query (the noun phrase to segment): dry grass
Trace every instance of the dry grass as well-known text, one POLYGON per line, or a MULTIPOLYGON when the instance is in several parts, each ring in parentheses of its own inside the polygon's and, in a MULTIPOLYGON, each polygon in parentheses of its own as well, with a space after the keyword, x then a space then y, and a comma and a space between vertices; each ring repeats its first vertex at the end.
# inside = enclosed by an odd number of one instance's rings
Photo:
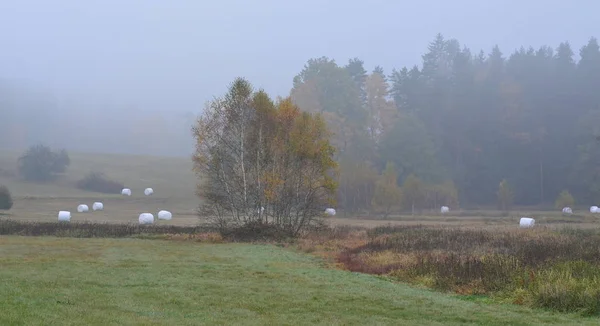
POLYGON ((156 220, 157 224, 170 224, 183 226, 196 225, 199 221, 195 208, 197 200, 184 201, 177 198, 160 198, 156 196, 145 198, 126 197, 120 198, 105 197, 99 195, 95 197, 82 198, 15 198, 15 203, 8 217, 12 219, 23 221, 56 221, 58 210, 70 210, 72 214, 72 221, 129 223, 137 223, 139 215, 144 212, 154 213, 155 219, 158 211, 163 209, 171 211, 174 217, 171 221, 156 220), (90 205, 95 201, 102 201, 104 205, 104 211, 81 213, 76 212, 77 205, 83 203, 90 205))
POLYGON ((563 216, 559 213, 543 211, 531 212, 533 211, 524 212, 516 211, 507 216, 497 216, 493 217, 483 216, 466 217, 454 216, 425 215, 413 216, 395 216, 386 220, 366 218, 361 217, 355 218, 344 218, 340 217, 328 218, 329 223, 332 227, 349 226, 363 228, 372 228, 390 226, 445 226, 450 227, 455 226, 468 227, 472 227, 484 229, 513 229, 518 228, 520 218, 524 216, 534 217, 536 221, 536 225, 554 228, 574 227, 581 228, 594 228, 598 226, 600 221, 600 216, 589 214, 584 214, 576 216, 563 216))
POLYGON ((195 211, 200 202, 195 195, 196 178, 191 169, 191 159, 179 158, 98 154, 70 153, 71 163, 65 175, 55 182, 46 184, 30 183, 20 180, 16 175, 16 162, 20 153, 0 151, 0 183, 9 187, 14 199, 14 206, 7 214, 9 218, 26 221, 55 221, 58 210, 71 210, 74 221, 113 222, 136 222, 140 213, 149 212, 156 214, 159 210, 164 209, 172 211, 175 217, 170 223, 177 225, 194 225, 199 222, 195 211), (76 182, 91 171, 103 172, 110 178, 123 183, 133 191, 132 197, 126 197, 83 191, 76 188, 76 182), (96 200, 104 203, 105 211, 77 214, 76 209, 78 204, 84 203, 91 207, 96 200), (149 198, 142 194, 145 187, 152 187, 155 192, 149 198))
MULTIPOLYGON (((23 182, 16 175, 16 164, 19 152, 0 151, 0 183, 9 187, 15 202, 13 208, 6 214, 9 218, 25 221, 55 221, 58 210, 71 210, 74 221, 109 222, 136 222, 140 213, 149 212, 156 214, 158 210, 165 209, 173 212, 175 218, 169 222, 159 222, 183 226, 196 225, 199 221, 195 210, 201 202, 195 195, 196 176, 193 174, 191 160, 184 157, 178 158, 106 154, 70 153, 71 163, 65 175, 55 182, 47 184, 40 184, 23 182), (123 183, 133 190, 133 196, 127 197, 84 191, 76 188, 76 182, 91 171, 102 172, 109 178, 123 183), (85 203, 90 206, 95 201, 102 201, 105 205, 105 211, 80 214, 76 213, 77 204, 85 203), (142 192, 145 187, 154 187, 155 193, 150 197, 144 196, 142 192)), ((586 208, 582 207, 584 214, 565 217, 558 212, 517 211, 506 216, 500 211, 454 211, 442 217, 438 212, 426 212, 420 216, 396 215, 384 220, 363 216, 344 219, 343 215, 328 219, 330 226, 352 226, 370 228, 388 225, 470 226, 487 229, 500 227, 509 229, 517 227, 520 216, 530 216, 536 218, 537 225, 547 225, 552 227, 575 226, 582 228, 595 227, 599 218, 584 212, 586 208)))
POLYGON ((600 268, 600 229, 585 229, 575 228, 558 230, 551 227, 540 227, 526 230, 498 226, 488 229, 472 227, 412 226, 404 225, 372 228, 364 231, 353 228, 339 228, 329 235, 325 233, 309 235, 300 241, 299 248, 304 251, 314 253, 328 259, 338 267, 356 272, 388 276, 398 280, 463 295, 479 295, 490 296, 500 302, 517 304, 568 312, 580 312, 587 315, 600 315, 600 268))
POLYGON ((17 160, 21 153, 15 152, 0 151, 0 166, 3 170, 0 174, 0 183, 6 184, 15 197, 60 198, 81 198, 102 196, 107 197, 112 196, 84 192, 74 186, 77 181, 92 171, 102 172, 112 179, 123 183, 134 191, 134 196, 142 196, 143 189, 147 187, 153 187, 155 191, 155 197, 166 198, 177 198, 183 200, 194 199, 195 183, 196 179, 192 171, 191 158, 181 158, 104 154, 70 153, 71 163, 64 177, 54 183, 43 185, 35 183, 25 183, 15 177, 17 160))

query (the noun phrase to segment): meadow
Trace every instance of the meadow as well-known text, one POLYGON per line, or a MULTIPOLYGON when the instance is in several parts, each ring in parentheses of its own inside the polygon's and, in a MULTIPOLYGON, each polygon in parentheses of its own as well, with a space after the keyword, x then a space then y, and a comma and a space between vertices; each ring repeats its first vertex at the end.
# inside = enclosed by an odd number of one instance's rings
POLYGON ((525 210, 505 214, 491 210, 453 212, 442 216, 435 211, 421 215, 394 215, 385 220, 367 216, 327 218, 330 228, 314 231, 297 240, 238 243, 211 230, 196 214, 196 208, 201 202, 194 194, 196 180, 188 158, 174 158, 70 153, 71 163, 66 175, 47 185, 24 182, 16 176, 17 152, 0 152, 0 182, 11 190, 15 204, 11 210, 0 215, 0 292, 0 324, 119 324, 178 324, 307 324, 500 325, 597 324, 600 311, 600 268, 600 235, 597 218, 580 208, 571 216, 563 216, 560 212, 525 210), (91 171, 101 172, 133 189, 133 197, 85 192, 74 187, 77 181, 91 171), (173 221, 160 221, 152 226, 136 226, 138 214, 161 209, 171 210, 174 216, 173 221), (106 209, 100 212, 76 213, 77 204, 103 201, 106 209), (536 217, 536 229, 520 230, 517 225, 520 216, 536 217), (55 224, 58 209, 73 212, 72 224, 55 224), (154 187, 154 195, 147 197, 142 194, 144 187, 154 187))
POLYGON ((459 294, 467 297, 498 303, 508 303, 565 312, 577 312, 589 316, 598 316, 600 312, 600 230, 571 228, 552 229, 543 227, 534 229, 487 229, 464 227, 392 226, 367 229, 340 229, 333 233, 319 235, 315 233, 302 240, 299 245, 304 251, 335 259, 339 267, 352 271, 385 276, 391 279, 429 288, 442 292, 459 294))
POLYGON ((512 305, 492 305, 464 300, 459 297, 415 288, 364 274, 359 274, 325 267, 320 259, 271 245, 227 244, 214 244, 195 241, 173 241, 130 239, 78 239, 70 238, 5 236, 0 239, 0 276, 3 281, 0 285, 0 325, 38 325, 42 324, 85 325, 307 325, 507 325, 593 325, 598 321, 574 315, 550 313, 512 305))
POLYGON ((55 221, 58 210, 70 210, 75 221, 120 222, 137 222, 140 213, 147 212, 155 213, 162 209, 171 211, 178 217, 171 222, 177 225, 194 225, 198 223, 196 209, 200 203, 195 194, 196 178, 192 171, 191 159, 182 158, 96 154, 69 153, 71 161, 66 174, 55 181, 45 184, 24 182, 17 177, 16 163, 20 153, 0 151, 0 184, 5 184, 10 190, 15 202, 13 207, 8 213, 8 217, 24 221, 55 221), (76 182, 91 172, 100 172, 132 189, 132 197, 83 191, 75 187, 76 182), (96 200, 104 203, 104 211, 77 215, 76 209, 79 204, 86 204, 91 207, 96 200), (144 196, 143 190, 147 187, 152 187, 155 192, 151 197, 144 196))
MULTIPOLYGON (((45 184, 22 181, 17 175, 17 159, 21 153, 12 151, 0 151, 0 184, 6 185, 10 190, 15 201, 13 208, 5 214, 10 218, 22 221, 55 221, 58 210, 71 210, 74 221, 85 221, 119 223, 136 223, 140 212, 156 212, 162 209, 168 210, 178 217, 167 223, 182 226, 192 226, 206 221, 198 217, 196 211, 201 201, 195 194, 197 178, 193 172, 191 158, 85 153, 69 153, 71 163, 65 175, 59 177, 56 181, 45 184), (75 183, 90 172, 100 172, 132 189, 133 193, 131 197, 127 197, 84 191, 76 188, 75 183), (82 203, 89 205, 96 201, 104 202, 105 211, 79 214, 75 211, 77 206, 82 203), (155 190, 152 196, 144 196, 143 191, 146 187, 151 187, 155 190)), ((403 215, 392 215, 384 220, 377 217, 359 216, 345 217, 342 210, 337 216, 328 220, 329 224, 333 226, 349 225, 366 228, 390 225, 475 226, 484 228, 501 226, 514 229, 521 216, 535 217, 536 223, 557 227, 576 225, 580 228, 596 227, 599 218, 587 212, 588 206, 580 206, 573 216, 562 216, 561 212, 549 211, 538 211, 530 209, 517 210, 507 215, 499 211, 491 210, 465 211, 454 211, 442 216, 439 212, 425 212, 419 216, 403 215)))

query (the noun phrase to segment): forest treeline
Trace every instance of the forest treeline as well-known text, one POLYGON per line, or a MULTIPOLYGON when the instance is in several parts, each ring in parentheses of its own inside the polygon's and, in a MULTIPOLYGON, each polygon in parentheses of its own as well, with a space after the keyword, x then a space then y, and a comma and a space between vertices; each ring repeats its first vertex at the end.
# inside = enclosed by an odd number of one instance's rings
POLYGON ((369 211, 392 198, 401 198, 396 188, 408 183, 402 197, 403 209, 420 208, 434 208, 439 210, 440 205, 468 207, 496 205, 503 190, 498 187, 510 185, 510 201, 517 205, 550 206, 562 190, 568 190, 579 204, 590 205, 600 202, 600 53, 597 38, 592 38, 579 51, 579 59, 575 60, 574 50, 567 41, 555 47, 521 48, 509 55, 496 46, 488 53, 474 53, 454 39, 447 39, 439 33, 422 55, 422 65, 386 71, 378 65, 371 73, 365 70, 363 61, 355 57, 343 66, 326 57, 310 59, 294 80, 291 95, 297 105, 306 111, 322 112, 335 135, 333 141, 338 150, 336 159, 340 162, 338 205, 351 212, 369 211))
MULTIPOLYGON (((600 205, 600 51, 597 39, 592 38, 581 49, 572 49, 568 42, 539 48, 523 48, 508 54, 495 46, 489 53, 472 51, 454 39, 446 39, 440 33, 425 50, 420 65, 387 70, 379 66, 368 73, 359 57, 341 65, 327 57, 310 59, 294 80, 290 98, 303 110, 322 113, 334 135, 332 141, 337 149, 336 159, 339 164, 338 206, 350 212, 403 210, 429 208, 439 210, 440 205, 465 208, 481 206, 538 205, 550 206, 564 189, 569 191, 580 205, 600 205)), ((188 155, 193 146, 189 131, 194 116, 151 115, 135 110, 104 110, 99 102, 92 111, 89 104, 59 103, 49 95, 0 82, 0 148, 19 149, 40 142, 77 151, 140 153, 160 155, 188 155)))

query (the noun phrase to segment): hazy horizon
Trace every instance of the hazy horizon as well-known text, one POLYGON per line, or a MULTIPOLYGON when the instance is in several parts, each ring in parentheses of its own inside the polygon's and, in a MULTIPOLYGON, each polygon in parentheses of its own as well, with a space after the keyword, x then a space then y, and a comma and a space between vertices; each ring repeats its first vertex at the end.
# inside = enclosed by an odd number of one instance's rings
POLYGON ((521 46, 555 46, 568 40, 576 53, 598 31, 593 9, 600 6, 590 0, 571 4, 559 0, 518 2, 514 0, 498 2, 425 0, 421 1, 305 1, 301 3, 261 0, 250 5, 240 0, 219 2, 138 0, 123 1, 23 0, 0 3, 0 40, 4 48, 0 55, 0 79, 13 85, 23 85, 43 93, 58 109, 73 113, 73 119, 66 125, 111 112, 133 111, 122 117, 135 120, 136 113, 152 113, 186 122, 190 113, 197 114, 208 100, 223 93, 234 77, 243 76, 273 96, 289 94, 293 78, 310 58, 326 56, 344 65, 350 58, 359 57, 368 71, 379 64, 388 74, 394 68, 417 65, 437 33, 456 39, 474 52, 484 50, 487 54, 496 43, 506 56, 521 46))

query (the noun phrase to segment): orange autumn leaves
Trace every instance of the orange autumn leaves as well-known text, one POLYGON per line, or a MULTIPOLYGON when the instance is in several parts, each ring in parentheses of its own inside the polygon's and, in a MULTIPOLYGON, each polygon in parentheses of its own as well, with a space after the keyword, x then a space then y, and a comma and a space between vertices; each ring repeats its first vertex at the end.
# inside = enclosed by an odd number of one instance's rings
POLYGON ((298 232, 301 227, 310 225, 311 219, 321 215, 324 206, 333 199, 337 186, 334 173, 338 164, 333 160, 334 148, 330 143, 330 133, 324 120, 319 113, 302 112, 289 98, 279 99, 275 102, 263 91, 254 92, 248 82, 240 78, 233 83, 225 96, 210 103, 193 129, 196 140, 196 152, 194 156, 194 169, 204 181, 198 186, 209 211, 221 217, 228 216, 241 222, 255 221, 285 225, 292 232, 298 232))
POLYGON ((313 114, 301 111, 290 99, 286 98, 277 103, 276 108, 273 112, 273 125, 275 132, 272 136, 270 150, 271 155, 276 163, 273 170, 266 173, 265 178, 266 186, 264 190, 267 200, 274 200, 277 193, 281 193, 285 183, 283 178, 292 176, 301 180, 301 186, 313 189, 321 187, 332 194, 336 187, 334 180, 327 172, 332 171, 337 167, 337 163, 333 160, 334 149, 329 140, 331 133, 327 130, 327 126, 320 114, 313 114))

